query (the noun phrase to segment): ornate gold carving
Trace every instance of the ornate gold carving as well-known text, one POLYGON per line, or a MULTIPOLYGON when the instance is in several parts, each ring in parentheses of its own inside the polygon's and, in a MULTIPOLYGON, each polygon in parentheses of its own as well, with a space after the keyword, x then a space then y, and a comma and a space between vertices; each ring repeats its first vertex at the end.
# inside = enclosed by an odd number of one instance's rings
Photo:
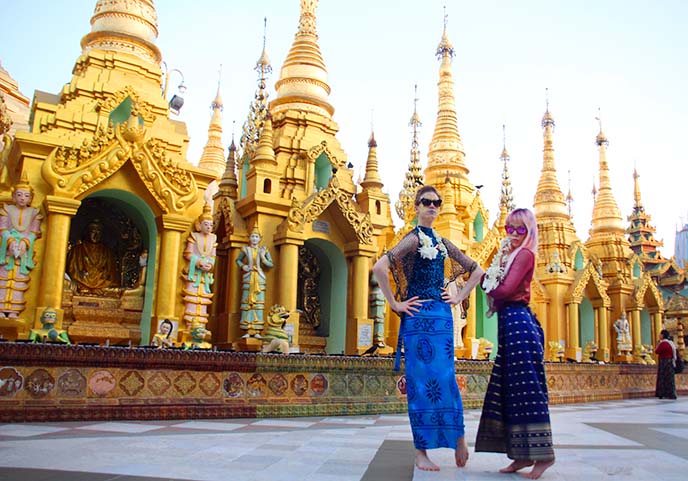
MULTIPOLYGON (((356 233, 360 242, 369 245, 373 245, 373 227, 368 213, 364 214, 358 211, 349 193, 340 189, 337 177, 333 175, 328 186, 308 199, 301 205, 296 198, 292 198, 292 206, 288 214, 287 220, 289 230, 293 232, 302 232, 305 224, 314 221, 335 199, 344 216, 356 233)), ((325 148, 325 141, 321 145, 325 148)))
POLYGON ((128 85, 113 94, 106 99, 99 101, 96 105, 96 109, 104 113, 110 113, 120 105, 127 97, 131 98, 133 105, 135 105, 139 115, 147 122, 151 123, 155 120, 155 116, 152 111, 150 104, 140 98, 136 90, 130 85, 128 85))
POLYGON ((231 235, 234 231, 234 227, 232 219, 232 206, 230 201, 224 196, 220 201, 219 205, 217 205, 216 209, 213 215, 213 221, 216 231, 218 226, 223 225, 224 227, 225 235, 231 235))
POLYGON ((327 141, 322 141, 321 143, 312 148, 308 150, 307 155, 308 159, 313 162, 324 152, 327 156, 330 162, 334 167, 339 168, 343 168, 345 163, 345 159, 339 159, 331 153, 327 145, 327 141))
POLYGON ((652 298, 656 301, 657 305, 660 309, 664 309, 664 303, 663 298, 649 272, 645 272, 643 276, 635 282, 635 289, 632 297, 636 306, 647 306, 647 303, 643 301, 649 288, 652 298))
POLYGON ((597 270, 592 261, 589 261, 583 270, 578 272, 574 283, 571 287, 568 298, 571 299, 579 299, 586 297, 590 298, 590 296, 585 296, 584 291, 590 281, 594 284, 599 295, 602 300, 605 307, 611 306, 611 300, 606 291, 606 287, 599 275, 597 270))
POLYGON ((138 173, 140 178, 159 204, 164 213, 181 212, 196 198, 198 191, 194 177, 176 162, 168 157, 163 142, 158 139, 144 140, 147 132, 145 127, 139 125, 136 105, 128 122, 105 130, 100 127, 89 143, 86 139, 80 147, 60 147, 53 150, 44 163, 42 169, 43 178, 53 189, 55 195, 66 197, 76 197, 89 190, 118 171, 126 161, 130 161, 138 173))
POLYGON ((4 100, 4 96, 0 93, 0 136, 1 136, 8 132, 12 125, 12 120, 6 108, 6 105, 4 100))

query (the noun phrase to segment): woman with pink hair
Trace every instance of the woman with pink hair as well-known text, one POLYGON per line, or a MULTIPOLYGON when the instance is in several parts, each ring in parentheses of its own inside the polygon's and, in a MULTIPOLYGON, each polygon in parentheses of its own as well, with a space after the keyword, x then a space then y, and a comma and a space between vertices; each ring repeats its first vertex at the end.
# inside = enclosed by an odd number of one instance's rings
POLYGON ((498 350, 485 398, 475 446, 475 452, 504 452, 513 462, 499 472, 512 473, 533 465, 532 471, 522 474, 527 479, 538 479, 547 468, 554 464, 554 454, 548 404, 548 393, 544 367, 544 333, 537 319, 528 306, 538 241, 538 231, 535 217, 529 209, 516 209, 507 216, 505 227, 507 234, 481 282, 488 296, 490 311, 498 313, 498 350))

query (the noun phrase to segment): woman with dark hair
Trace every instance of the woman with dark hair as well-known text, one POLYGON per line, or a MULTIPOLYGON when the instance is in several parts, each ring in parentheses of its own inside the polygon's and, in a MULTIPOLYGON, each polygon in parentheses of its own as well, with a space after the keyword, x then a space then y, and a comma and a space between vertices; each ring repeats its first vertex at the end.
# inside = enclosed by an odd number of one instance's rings
POLYGON ((438 215, 442 200, 437 190, 431 186, 423 186, 416 192, 415 203, 417 226, 375 263, 373 272, 390 307, 401 319, 395 371, 399 369, 402 342, 404 347, 406 390, 409 416, 416 451, 415 466, 424 471, 436 471, 440 468, 427 457, 427 449, 444 447, 454 449, 456 466, 464 467, 469 455, 465 435, 462 401, 456 380, 454 364, 453 321, 451 306, 463 301, 479 281, 483 273, 479 265, 448 240, 440 236, 431 226, 438 215), (446 286, 466 272, 471 275, 462 287, 450 293, 446 286), (389 277, 390 270, 396 285, 396 298, 392 292, 389 277))
POLYGON ((505 227, 507 234, 481 284, 487 293, 490 311, 498 313, 498 350, 486 393, 475 446, 475 452, 494 452, 505 453, 514 462, 499 471, 503 473, 513 473, 532 465, 532 470, 522 476, 529 479, 538 479, 554 462, 554 454, 548 404, 548 393, 544 367, 544 334, 539 322, 528 306, 538 241, 538 231, 535 217, 529 209, 516 209, 507 216, 505 227))
POLYGON ((658 355, 659 361, 657 370, 656 389, 655 396, 661 399, 665 398, 670 399, 677 399, 675 380, 676 347, 673 342, 672 337, 666 329, 660 330, 660 340, 654 352, 658 355))

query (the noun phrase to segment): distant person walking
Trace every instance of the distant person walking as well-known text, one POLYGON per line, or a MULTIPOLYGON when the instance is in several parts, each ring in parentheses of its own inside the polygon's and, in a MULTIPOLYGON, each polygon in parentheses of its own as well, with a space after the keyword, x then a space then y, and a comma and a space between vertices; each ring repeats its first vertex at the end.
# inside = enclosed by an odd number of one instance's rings
POLYGON ((666 329, 660 331, 660 339, 654 352, 658 355, 659 360, 657 370, 656 387, 655 396, 661 399, 677 399, 675 379, 675 367, 677 352, 676 346, 673 342, 672 337, 666 329))

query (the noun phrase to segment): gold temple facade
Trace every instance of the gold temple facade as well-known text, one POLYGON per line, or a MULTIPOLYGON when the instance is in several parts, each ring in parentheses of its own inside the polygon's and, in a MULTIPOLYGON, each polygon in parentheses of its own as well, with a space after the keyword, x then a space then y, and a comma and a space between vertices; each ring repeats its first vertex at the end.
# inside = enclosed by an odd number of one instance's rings
MULTIPOLYGON (((170 320, 180 341, 191 329, 184 321, 185 241, 193 232, 206 204, 212 205, 216 247, 212 296, 206 323, 216 346, 258 352, 264 343, 242 331, 242 250, 256 231, 275 264, 265 271, 264 316, 277 303, 291 313, 285 327, 293 352, 361 354, 373 344, 375 322, 369 308, 372 264, 413 225, 412 193, 420 183, 434 185, 445 199, 436 229, 487 268, 504 235, 504 221, 512 205, 506 145, 503 150, 502 196, 497 217, 492 221, 478 189, 470 180, 469 162, 459 132, 452 74, 453 49, 445 23, 439 46, 438 110, 424 170, 415 130, 419 122, 415 110, 411 121, 414 131, 409 168, 396 208, 405 225, 395 228, 378 163, 377 144, 371 133, 364 179, 356 183, 352 166, 338 140, 326 63, 317 41, 316 1, 302 1, 296 34, 275 85, 276 97, 269 101, 265 82, 271 69, 265 48, 257 61, 258 86, 237 148, 233 140, 225 161, 222 144, 221 99, 219 88, 212 107, 207 144, 200 159, 188 159, 186 125, 170 119, 170 108, 163 95, 162 55, 156 45, 157 17, 153 0, 98 0, 70 80, 56 96, 36 91, 30 110, 31 125, 10 131, 0 152, 3 202, 12 203, 10 189, 26 176, 34 192, 32 206, 39 207, 44 218, 34 251, 35 263, 25 295, 25 307, 17 318, 0 318, 0 332, 9 339, 26 338, 47 307, 57 309, 58 325, 76 342, 149 344, 162 319, 170 320), (83 287, 72 261, 94 224, 100 224, 104 243, 119 261, 117 282, 83 287)), ((552 115, 548 107, 543 118, 543 162, 533 206, 541 233, 531 303, 551 347, 550 360, 560 359, 557 350, 573 361, 644 362, 644 354, 666 323, 662 286, 686 286, 683 271, 671 261, 656 257, 656 247, 633 238, 637 229, 649 229, 646 217, 631 216, 629 229, 614 199, 606 156, 607 140, 601 129, 596 139, 599 150, 599 187, 588 241, 578 238, 556 176, 552 115), (630 349, 618 345, 614 323, 623 315, 629 320, 630 349)), ((471 359, 483 339, 496 344, 496 317, 487 318, 487 296, 479 287, 471 296, 457 343, 457 356, 471 359)), ((399 319, 387 311, 384 323, 384 344, 395 347, 399 319)), ((25 98, 7 81, 3 93, 13 91, 15 100, 25 98)), ((676 308, 674 317, 688 316, 688 309, 676 308)))

